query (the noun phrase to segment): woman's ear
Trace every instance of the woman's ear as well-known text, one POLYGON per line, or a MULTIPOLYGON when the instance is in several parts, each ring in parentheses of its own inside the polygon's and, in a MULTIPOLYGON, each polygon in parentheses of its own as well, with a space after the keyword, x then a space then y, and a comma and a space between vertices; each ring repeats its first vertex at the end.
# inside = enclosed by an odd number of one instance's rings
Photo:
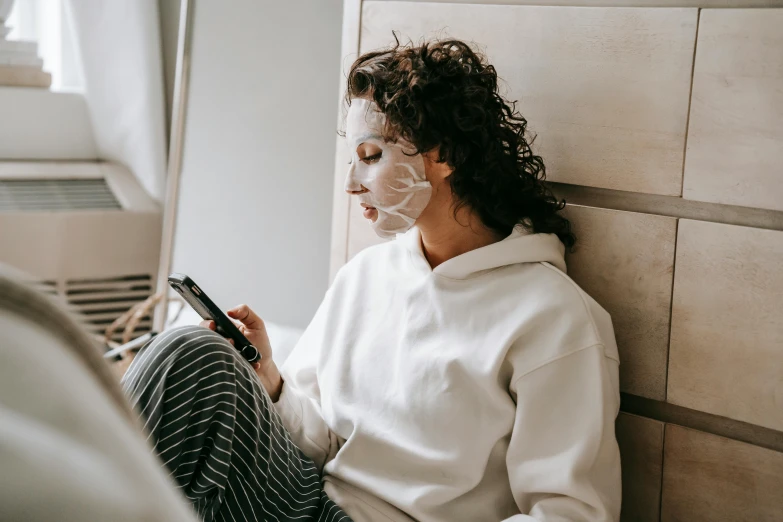
POLYGON ((439 154, 439 148, 437 147, 427 152, 422 154, 425 165, 425 170, 427 178, 433 185, 442 183, 454 170, 445 162, 438 162, 439 154))

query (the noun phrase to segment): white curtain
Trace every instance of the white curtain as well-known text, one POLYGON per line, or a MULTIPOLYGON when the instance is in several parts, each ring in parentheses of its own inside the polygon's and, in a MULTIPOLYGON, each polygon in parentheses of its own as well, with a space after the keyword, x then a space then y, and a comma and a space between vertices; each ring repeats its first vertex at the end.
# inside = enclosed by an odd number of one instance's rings
POLYGON ((165 95, 158 4, 156 0, 65 0, 64 13, 72 27, 82 74, 83 89, 89 110, 95 138, 101 158, 124 164, 135 174, 146 190, 157 200, 162 200, 165 189, 167 142, 165 131, 165 95))

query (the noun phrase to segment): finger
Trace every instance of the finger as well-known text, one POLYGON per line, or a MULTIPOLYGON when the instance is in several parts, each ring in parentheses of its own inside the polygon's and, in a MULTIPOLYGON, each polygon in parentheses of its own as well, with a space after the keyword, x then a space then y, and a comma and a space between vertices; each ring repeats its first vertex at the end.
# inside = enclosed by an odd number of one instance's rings
POLYGON ((243 304, 231 309, 227 312, 230 317, 238 320, 250 329, 260 329, 264 324, 261 318, 246 305, 243 304))
POLYGON ((207 328, 214 331, 216 328, 215 322, 211 320, 204 320, 199 323, 199 326, 206 328, 207 328))
POLYGON ((229 338, 227 338, 227 341, 233 346, 235 345, 235 341, 233 339, 229 338))
POLYGON ((244 324, 241 322, 235 319, 230 319, 233 324, 241 331, 242 331, 246 328, 244 324))

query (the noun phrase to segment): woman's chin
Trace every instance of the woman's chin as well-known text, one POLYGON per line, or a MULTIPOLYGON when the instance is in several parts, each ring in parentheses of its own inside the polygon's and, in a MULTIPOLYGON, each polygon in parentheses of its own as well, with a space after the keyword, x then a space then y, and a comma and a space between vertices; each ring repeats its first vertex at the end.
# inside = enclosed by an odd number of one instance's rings
POLYGON ((380 215, 370 223, 371 227, 377 236, 383 239, 388 239, 396 237, 396 234, 403 233, 411 227, 405 225, 405 221, 396 216, 391 216, 387 214, 383 215, 380 215))

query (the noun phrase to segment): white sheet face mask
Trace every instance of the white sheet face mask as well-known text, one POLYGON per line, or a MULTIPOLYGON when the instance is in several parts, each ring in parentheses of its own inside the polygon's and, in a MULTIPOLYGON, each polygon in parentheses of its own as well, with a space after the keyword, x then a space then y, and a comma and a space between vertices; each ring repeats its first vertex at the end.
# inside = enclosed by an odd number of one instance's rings
MULTIPOLYGON (((351 155, 351 162, 347 176, 345 188, 350 191, 361 191, 363 186, 367 191, 357 196, 363 206, 374 208, 377 212, 377 217, 372 223, 373 230, 381 237, 388 238, 411 228, 430 200, 432 189, 425 176, 424 160, 420 154, 409 156, 402 152, 412 153, 416 148, 402 138, 395 143, 386 143, 381 136, 385 115, 379 111, 376 103, 362 98, 352 100, 346 120, 346 139, 351 155), (360 160, 356 149, 363 143, 375 145, 368 155, 372 160, 360 160), (378 148, 380 153, 379 159, 374 159, 378 148)), ((368 210, 364 216, 374 217, 375 212, 368 210)))

